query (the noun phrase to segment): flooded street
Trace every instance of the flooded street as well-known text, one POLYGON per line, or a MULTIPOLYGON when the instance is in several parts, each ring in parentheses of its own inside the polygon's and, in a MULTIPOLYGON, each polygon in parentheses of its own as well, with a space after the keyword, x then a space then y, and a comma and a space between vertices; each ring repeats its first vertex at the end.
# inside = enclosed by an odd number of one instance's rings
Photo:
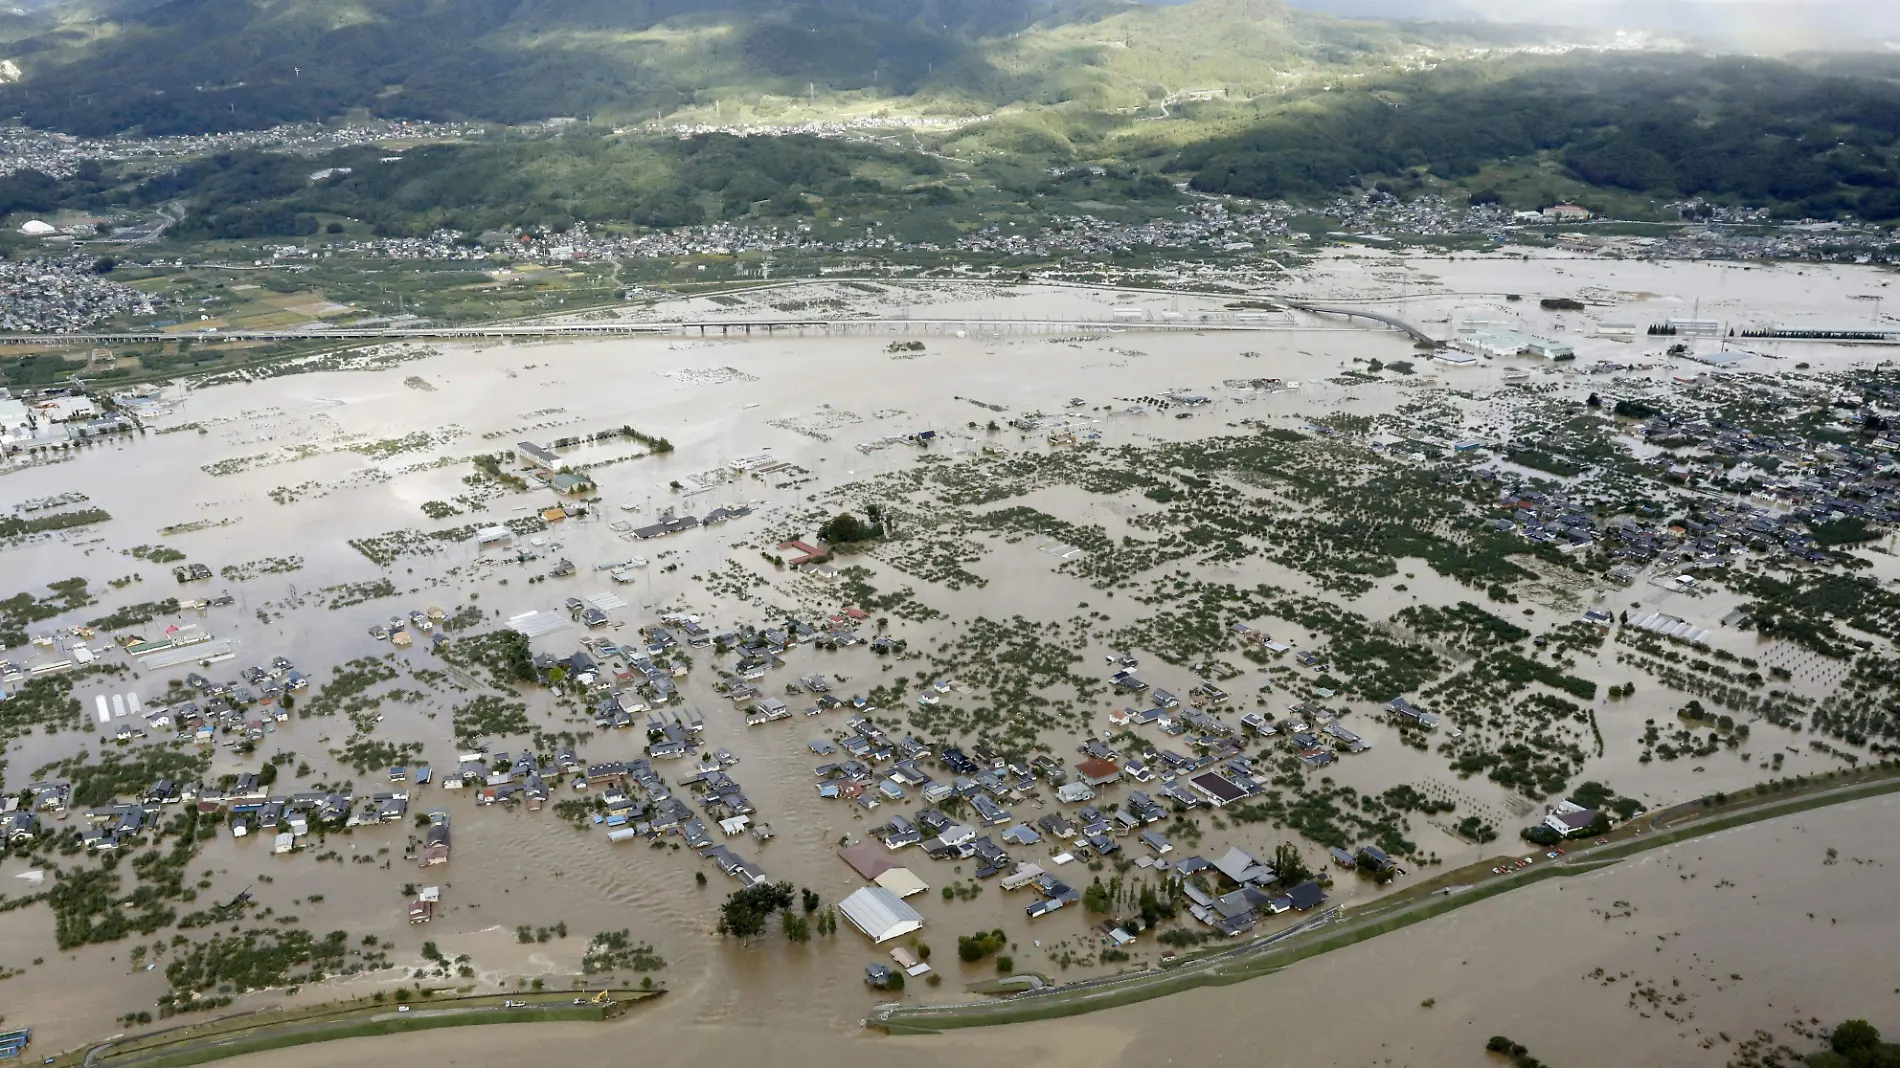
MULTIPOLYGON (((1651 354, 1654 338, 1578 340, 1579 360, 1431 364, 1406 338, 1301 315, 1294 326, 1255 333, 917 334, 922 353, 888 351, 901 335, 609 340, 414 351, 380 369, 321 371, 161 394, 145 433, 0 476, 0 506, 77 490, 113 518, 0 550, 0 597, 82 575, 99 603, 32 626, 48 634, 141 602, 231 595, 235 603, 160 617, 135 632, 196 624, 233 646, 231 659, 146 672, 118 649, 102 656, 135 671, 79 679, 80 721, 17 739, 5 750, 5 789, 20 790, 54 760, 106 751, 125 717, 97 722, 95 698, 136 692, 148 708, 193 669, 222 679, 284 655, 313 680, 304 707, 358 657, 394 665, 363 738, 420 747, 406 763, 448 772, 463 749, 451 712, 474 692, 423 640, 399 650, 367 633, 394 614, 476 606, 484 632, 532 610, 560 619, 532 648, 562 658, 587 635, 628 644, 663 612, 692 613, 714 631, 849 608, 844 583, 768 563, 781 543, 926 465, 1057 451, 1046 431, 1011 429, 1013 417, 1072 413, 1082 440, 1103 451, 1307 426, 1322 415, 1378 416, 1430 395, 1471 418, 1512 407, 1507 365, 1574 404, 1605 381, 1583 371, 1599 358, 1654 363, 1629 375, 1662 389, 1685 365, 1651 354), (555 496, 478 485, 473 457, 626 427, 672 443, 663 454, 621 437, 562 451, 597 483, 598 508, 488 548, 430 533, 534 518, 555 496), (635 541, 623 528, 745 504, 751 515, 665 537, 635 541), (133 550, 157 545, 225 574, 186 586, 133 550), (602 631, 568 623, 566 598, 618 597, 602 631), (1367 382, 1338 379, 1358 361, 1417 361, 1417 374, 1367 382), (1207 405, 1169 409, 1148 400, 1173 389, 1207 395, 1207 405), (783 467, 740 475, 734 462, 765 455, 783 467), (642 557, 623 584, 596 567, 642 557), (1281 379, 1276 392, 1226 387, 1251 378, 1281 379), (576 574, 541 580, 563 558, 576 574)), ((454 818, 454 861, 418 871, 408 821, 332 835, 276 857, 268 834, 209 839, 190 868, 207 903, 253 888, 256 904, 309 930, 389 942, 391 967, 300 989, 238 995, 234 1009, 325 1000, 409 984, 425 940, 472 959, 473 984, 569 983, 593 934, 625 929, 665 959, 666 998, 605 1029, 532 1025, 458 1030, 272 1053, 280 1065, 422 1055, 453 1064, 507 1064, 552 1040, 583 1064, 639 1049, 670 1064, 764 1047, 795 1066, 892 1055, 923 1068, 992 1055, 1027 1065, 1274 1061, 1337 1065, 1481 1063, 1485 1037, 1504 1032, 1552 1064, 1722 1065, 1739 1037, 1798 1018, 1873 1014, 1900 925, 1883 907, 1895 888, 1894 801, 1861 802, 1661 851, 1601 874, 1548 882, 1259 980, 1083 1018, 934 1038, 880 1039, 863 1033, 864 965, 889 958, 852 929, 799 946, 772 932, 750 947, 714 934, 719 904, 737 885, 672 837, 613 844, 596 828, 434 787, 410 789, 410 814, 444 807, 454 818), (1623 1004, 1637 982, 1687 992, 1673 1019, 1623 1004), (433 922, 412 928, 405 910, 417 884, 442 886, 433 922), (522 943, 515 930, 561 922, 569 937, 522 943)), ((955 563, 980 583, 931 581, 920 549, 881 548, 835 561, 865 567, 880 594, 909 587, 939 618, 887 617, 906 659, 796 645, 758 689, 802 710, 784 683, 822 672, 845 699, 910 677, 921 687, 973 619, 1004 621, 1079 655, 1075 674, 1104 678, 1109 654, 1136 653, 1152 686, 1185 694, 1201 680, 1154 649, 1119 649, 1109 635, 1157 609, 1066 569, 1053 535, 932 528, 972 546, 955 563)), ((1397 261, 1324 259, 1290 279, 1283 295, 1325 301, 1403 292, 1387 310, 1442 334, 1450 320, 1507 311, 1550 329, 1537 297, 1600 289, 1627 321, 1699 314, 1843 327, 1866 310, 1842 295, 1886 285, 1870 270, 1570 261, 1397 261)), ((720 691, 711 651, 694 649, 679 711, 704 717, 701 751, 730 750, 734 777, 777 837, 731 843, 768 874, 836 902, 865 884, 836 852, 917 800, 870 809, 818 796, 812 742, 842 733, 849 708, 752 726, 720 691)), ((941 898, 947 886, 975 884, 977 861, 933 861, 914 850, 899 855, 931 888, 915 899, 942 985, 912 984, 906 996, 956 1001, 997 968, 956 960, 956 935, 1002 928, 1016 968, 1064 981, 1151 964, 1168 949, 1144 938, 1125 965, 1101 960, 1100 918, 1079 907, 1035 920, 993 880, 964 901, 941 898)), ((0 967, 27 970, 0 985, 4 1015, 49 1052, 96 1040, 167 991, 163 970, 132 972, 130 941, 59 952, 44 906, 0 912, 0 967)), ((1459 779, 1437 750, 1409 746, 1373 702, 1337 699, 1370 749, 1326 768, 1327 784, 1371 796, 1402 783, 1456 807, 1409 823, 1418 854, 1452 867, 1506 851, 1543 808, 1481 774, 1459 779), (1479 846, 1450 826, 1472 815, 1505 837, 1479 846)), ((1647 720, 1673 721, 1684 694, 1645 682, 1629 700, 1587 702, 1602 739, 1578 774, 1655 807, 1838 765, 1792 732, 1758 722, 1747 745, 1700 759, 1644 760, 1647 720)), ((1614 588, 1559 573, 1543 596, 1498 609, 1542 633, 1587 609, 1672 613, 1711 631, 1710 646, 1786 669, 1798 694, 1831 693, 1845 666, 1721 624, 1740 600, 1648 584, 1614 588)), ((1413 557, 1347 595, 1282 562, 1255 559, 1167 564, 1187 579, 1324 598, 1381 623, 1410 606, 1483 598, 1413 557)), ((384 767, 359 772, 339 756, 358 729, 349 717, 290 714, 248 754, 214 747, 206 783, 276 760, 282 790, 352 783, 358 796, 391 788, 384 767)), ((1003 292, 920 294, 916 316, 1101 316, 1109 306, 1192 312, 1221 300, 1084 290, 1003 292)), ((1030 507, 1125 543, 1158 508, 1150 497, 1057 485, 999 494, 980 508, 1030 507)), ((522 695, 534 730, 573 737, 585 762, 642 758, 643 732, 595 730, 590 707, 536 688, 522 695)), ((1239 846, 1263 858, 1298 834, 1277 822, 1241 822, 1212 811, 1173 859, 1239 846)), ((1236 659, 1223 717, 1288 714, 1287 667, 1236 659)), ((1798 360, 1839 368, 1889 351, 1773 342, 1742 369, 1769 374, 1798 360)), ((1043 730, 1046 751, 1069 762, 1133 697, 1084 701, 1081 731, 1043 730)), ((1579 653, 1572 673, 1608 686, 1639 674, 1611 641, 1579 653)), ((1288 617, 1246 621, 1304 651, 1326 640, 1288 617)), ((1342 872, 1329 901, 1351 906, 1387 891, 1342 872)), ((0 895, 32 893, 18 855, 0 861, 0 895)), ((4 652, 27 667, 68 654, 71 641, 4 652)), ((1018 823, 1059 810, 1049 795, 1014 807, 1018 823)), ((1054 869, 1050 840, 1012 853, 1054 869)), ((756 314, 699 299, 663 309, 756 314)), ((530 745, 527 732, 485 740, 495 753, 530 745)), ((672 783, 691 773, 691 759, 654 765, 672 783)), ((1076 862, 1061 870, 1078 887, 1093 877, 1076 862)), ((1301 841, 1308 863, 1325 868, 1325 850, 1301 841)), ((1900 572, 1885 556, 1868 573, 1885 580, 1900 572)), ((937 520, 921 495, 907 520, 937 520)))

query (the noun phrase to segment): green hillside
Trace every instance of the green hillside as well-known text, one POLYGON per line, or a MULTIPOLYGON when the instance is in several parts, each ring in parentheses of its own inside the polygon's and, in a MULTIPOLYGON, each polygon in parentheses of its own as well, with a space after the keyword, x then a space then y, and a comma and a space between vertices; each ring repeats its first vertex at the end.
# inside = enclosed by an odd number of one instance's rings
POLYGON ((1273 0, 1208 0, 1185 6, 1152 7, 1123 0, 816 0, 795 4, 738 0, 173 0, 167 3, 104 10, 94 17, 72 6, 31 17, 36 26, 56 17, 59 26, 0 46, 26 73, 21 83, 0 88, 0 105, 30 124, 96 136, 128 130, 156 134, 257 128, 360 111, 387 117, 525 122, 565 114, 617 120, 710 107, 717 99, 755 106, 761 96, 885 101, 910 109, 968 111, 1074 103, 1097 108, 1133 107, 1184 89, 1219 87, 1243 95, 1281 91, 1295 74, 1318 67, 1374 69, 1410 45, 1397 31, 1290 11, 1273 0))
POLYGON ((931 66, 966 59, 977 37, 1023 28, 1035 12, 1031 0, 892 0, 782 5, 753 0, 175 0, 82 24, 90 40, 71 27, 12 47, 27 77, 0 93, 0 102, 31 124, 95 135, 133 129, 152 134, 252 128, 327 118, 357 109, 394 117, 522 122, 555 116, 671 109, 702 91, 804 92, 814 79, 840 89, 897 76, 896 93, 931 66))
POLYGON ((319 217, 354 219, 379 234, 425 233, 442 226, 474 234, 500 225, 564 227, 578 220, 667 228, 747 215, 767 219, 809 215, 820 202, 837 211, 912 192, 941 173, 941 165, 925 156, 801 137, 743 139, 724 135, 685 139, 605 138, 581 129, 556 138, 480 146, 448 145, 410 150, 399 165, 383 165, 376 147, 338 151, 318 161, 329 167, 351 167, 353 173, 320 182, 310 182, 311 160, 261 153, 220 156, 141 182, 124 195, 134 205, 155 205, 186 196, 208 208, 186 219, 180 237, 239 238, 312 232, 319 217))
POLYGON ((1664 55, 1520 59, 1383 78, 1269 107, 1238 120, 1239 132, 1192 142, 1166 163, 1202 191, 1260 197, 1302 197, 1331 193, 1359 179, 1393 178, 1401 191, 1430 182, 1488 194, 1509 164, 1549 163, 1585 186, 1662 198, 1692 197, 1776 207, 1786 213, 1827 217, 1847 212, 1874 219, 1900 218, 1900 85, 1888 78, 1844 77, 1777 62, 1664 55))

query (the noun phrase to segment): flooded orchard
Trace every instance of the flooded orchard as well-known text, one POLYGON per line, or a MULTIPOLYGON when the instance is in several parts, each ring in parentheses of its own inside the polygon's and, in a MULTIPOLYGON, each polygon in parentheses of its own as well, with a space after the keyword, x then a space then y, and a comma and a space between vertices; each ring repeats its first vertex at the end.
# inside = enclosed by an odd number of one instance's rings
MULTIPOLYGON (((1806 710, 1843 682, 1847 663, 1725 624, 1748 598, 1651 574, 1625 585, 1528 550, 1482 548, 1448 510, 1374 543, 1403 507, 1444 497, 1451 439, 1500 440, 1611 385, 1589 362, 1622 359, 1616 389, 1648 395, 1705 389, 1638 341, 1578 340, 1579 361, 1433 362, 1406 338, 1292 314, 1272 330, 1044 333, 1002 319, 1229 314, 1219 298, 940 285, 858 304, 991 325, 831 336, 678 337, 479 347, 381 347, 298 374, 169 387, 128 401, 145 430, 6 471, 0 505, 77 492, 109 516, 0 547, 0 597, 83 576, 88 605, 33 617, 35 644, 5 652, 20 678, 70 677, 78 712, 8 727, 7 792, 154 751, 185 754, 206 785, 274 769, 268 793, 405 794, 399 820, 310 830, 277 855, 274 826, 235 838, 231 813, 212 803, 170 909, 206 918, 195 933, 105 929, 154 906, 63 902, 64 951, 44 900, 0 912, 5 1013, 54 1051, 97 1039, 176 990, 166 968, 201 937, 261 928, 344 933, 354 955, 315 980, 250 991, 224 980, 198 991, 242 1009, 434 985, 488 990, 581 983, 590 939, 619 929, 652 948, 669 996, 640 1014, 643 1040, 687 1057, 750 1027, 795 1060, 864 1052, 865 966, 928 945, 936 983, 913 980, 905 999, 956 1000, 1003 969, 1061 982, 1141 967, 1212 936, 1180 907, 1181 941, 1116 944, 1084 903, 1030 919, 1036 888, 1003 890, 980 856, 889 850, 929 888, 910 900, 926 924, 911 940, 874 946, 852 928, 810 940, 720 938, 719 905, 739 885, 673 829, 611 840, 584 765, 643 760, 683 798, 703 756, 743 790, 751 824, 709 834, 755 871, 836 904, 866 884, 838 850, 876 840, 925 803, 915 782, 880 794, 888 766, 844 792, 819 790, 868 735, 847 725, 861 715, 891 740, 915 738, 936 782, 966 778, 935 761, 947 745, 1020 766, 1040 756, 1075 769, 1097 745, 1120 764, 1092 801, 1108 824, 1137 791, 1169 798, 1151 827, 1167 849, 1125 832, 1091 851, 1038 821, 1079 815, 1039 773, 1007 787, 1007 816, 983 828, 1072 888, 1111 884, 1120 916, 1143 888, 1171 894, 1183 860, 1291 848, 1337 906, 1368 902, 1422 877, 1524 847, 1516 835, 1584 782, 1637 812, 1841 765, 1777 709, 1806 710), (1775 707, 1718 731, 1677 717, 1698 689, 1666 680, 1671 650, 1625 622, 1658 613, 1686 621, 1715 660, 1777 672, 1775 707), (189 672, 219 683, 283 656, 310 685, 200 737, 116 711, 201 701, 189 672), (690 618, 710 634, 811 624, 825 639, 778 644, 752 698, 723 643, 650 650, 645 628, 690 618), (586 638, 592 686, 521 684, 456 653, 512 626, 567 677, 586 638), (445 789, 445 777, 566 749, 581 767, 547 775, 546 803, 485 803, 492 783, 445 789), (800 567, 823 522, 873 505, 888 531, 800 567), (624 701, 628 730, 599 718, 649 656, 668 662, 676 700, 624 701), (1245 766, 1257 791, 1232 807, 1192 802, 1191 776, 1245 766), (1403 873, 1388 882, 1335 866, 1328 850, 1384 843, 1403 873), (417 868, 429 811, 448 815, 455 854, 446 866, 417 868), (1442 710, 1436 734, 1387 714, 1393 696, 1442 710), (958 937, 998 930, 1005 948, 960 962, 958 937), (841 705, 808 717, 821 692, 785 685, 818 674, 841 705), (420 886, 441 890, 427 924, 410 923, 420 886), (724 519, 641 539, 668 516, 724 519), (535 476, 522 442, 559 454, 535 476), (1501 682, 1478 669, 1500 662, 1531 673, 1501 682), (195 563, 213 577, 181 584, 172 568, 195 563), (684 726, 690 756, 659 755, 684 726), (132 638, 179 647, 134 657, 132 638), (1126 656, 1143 688, 1112 680, 1126 656), (1313 488, 1337 471, 1337 500, 1313 488)), ((1760 827, 1593 875, 1549 883, 1274 977, 1092 1018, 903 1043, 924 1064, 966 1048, 1033 1049, 1029 1063, 1153 1059, 1164 1037, 1206 1033, 1236 1051, 1254 1034, 1249 1005, 1311 1005, 1286 983, 1377 984, 1404 1024, 1284 1029, 1321 1063, 1447 1063, 1501 1030, 1552 1056, 1596 1027, 1620 1031, 1645 1063, 1720 1063, 1595 1007, 1549 1019, 1569 972, 1623 959, 1662 917, 1716 939, 1731 931, 1686 905, 1717 879, 1663 881, 1682 850, 1735 851, 1722 871, 1766 871, 1789 842, 1760 827), (1598 931, 1623 881, 1647 911, 1598 931), (1446 963, 1476 928, 1497 967, 1446 963)), ((1324 259, 1282 287, 1309 300, 1401 290, 1392 307, 1422 323, 1512 313, 1524 329, 1586 329, 1504 297, 1592 290, 1635 320, 1799 295, 1881 283, 1853 272, 1555 261, 1516 263, 1324 259)), ((0 890, 13 905, 99 863, 115 864, 129 893, 141 840, 83 846, 16 849, 0 863, 0 890)), ((548 1034, 531 1026, 405 1039, 477 1064, 548 1034)), ((1856 367, 1858 352, 1778 342, 1732 377, 1856 367)), ((1511 485, 1549 478, 1494 449, 1481 464, 1511 485)), ((1753 998, 1776 956, 1738 946, 1753 998)), ((76 832, 103 801, 78 799, 49 828, 76 832)), ((1893 558, 1862 552, 1865 574, 1889 582, 1893 558)), ((1633 459, 1657 452, 1623 427, 1616 446, 1633 459)), ((1296 920, 1262 907, 1255 935, 1296 920)), ((1813 818, 1853 825, 1870 805, 1813 818)))

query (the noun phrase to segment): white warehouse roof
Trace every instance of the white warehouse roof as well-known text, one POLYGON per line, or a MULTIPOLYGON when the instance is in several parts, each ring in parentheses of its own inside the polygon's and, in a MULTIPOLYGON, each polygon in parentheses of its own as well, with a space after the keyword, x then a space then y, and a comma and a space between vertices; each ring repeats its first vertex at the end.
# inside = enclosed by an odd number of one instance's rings
POLYGON ((900 899, 928 890, 928 885, 908 868, 898 867, 889 869, 875 877, 874 882, 877 886, 893 893, 900 899))
POLYGON ((840 902, 839 908, 850 922, 878 944, 919 929, 924 925, 922 916, 891 891, 880 886, 863 887, 840 902))

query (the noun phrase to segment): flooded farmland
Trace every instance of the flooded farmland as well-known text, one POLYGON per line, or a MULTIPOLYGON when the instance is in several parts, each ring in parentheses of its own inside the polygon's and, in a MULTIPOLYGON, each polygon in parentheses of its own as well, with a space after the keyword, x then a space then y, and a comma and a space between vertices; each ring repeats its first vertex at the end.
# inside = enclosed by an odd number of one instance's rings
MULTIPOLYGON (((1430 363, 1405 337, 1298 314, 1284 328, 1230 333, 924 329, 840 337, 667 338, 388 351, 370 367, 166 389, 140 402, 147 431, 0 475, 0 506, 78 491, 111 518, 0 547, 0 597, 83 576, 94 604, 32 622, 42 636, 169 597, 218 601, 1 653, 26 671, 88 650, 118 672, 74 672, 75 714, 14 735, 4 750, 6 790, 62 775, 56 761, 172 746, 170 731, 115 742, 130 716, 97 717, 98 699, 134 694, 156 709, 196 670, 219 680, 285 656, 312 684, 246 748, 225 735, 175 746, 204 760, 203 782, 278 768, 275 790, 406 791, 409 816, 442 808, 454 823, 453 861, 418 870, 422 829, 409 819, 310 835, 280 856, 267 832, 235 838, 222 817, 189 860, 191 910, 252 892, 246 922, 375 939, 375 960, 309 984, 230 994, 234 1010, 414 985, 426 942, 460 963, 445 984, 487 989, 574 982, 592 936, 624 929, 659 955, 668 998, 589 1043, 630 1028, 683 1058, 753 1034, 795 1060, 897 1050, 924 1063, 994 1046, 1032 1063, 1153 1062, 1185 1034, 1208 1034, 1228 1056, 1266 1039, 1249 1006, 1284 1006, 1272 1048, 1335 1064, 1475 1062, 1489 1033, 1507 1032, 1547 1059, 1611 1031, 1636 1063, 1717 1064, 1731 1054, 1701 1038, 1784 1025, 1783 996, 1829 1023, 1856 1002, 1794 949, 1818 910, 1850 980, 1887 923, 1866 901, 1892 860, 1861 846, 1890 804, 1806 816, 1864 862, 1821 870, 1816 840, 1782 821, 1528 890, 1266 979, 1083 1019, 931 1040, 865 1038, 865 965, 890 958, 851 929, 807 943, 719 938, 719 903, 738 885, 672 833, 612 844, 604 825, 390 777, 391 763, 449 773, 462 753, 575 750, 585 763, 643 759, 649 735, 596 726, 594 693, 499 685, 451 651, 534 611, 532 652, 565 659, 588 637, 641 646, 640 628, 690 615, 713 631, 831 618, 876 599, 853 627, 904 647, 789 645, 756 688, 794 714, 752 726, 730 698, 732 657, 695 647, 662 716, 698 717, 697 751, 719 752, 772 839, 736 834, 731 849, 831 906, 866 883, 836 853, 916 808, 915 792, 876 807, 820 795, 816 742, 845 742, 850 705, 809 717, 784 683, 823 673, 836 697, 895 697, 867 714, 895 735, 1078 763, 1082 742, 1112 744, 1119 758, 1198 743, 1112 718, 1150 698, 1111 692, 1109 660, 1131 655, 1148 687, 1183 695, 1216 681, 1226 727, 1316 704, 1365 749, 1288 768, 1287 732, 1248 741, 1283 807, 1169 811, 1167 854, 1122 837, 1119 856, 1084 858, 1053 836, 1009 849, 1082 887, 1099 877, 1159 889, 1181 858, 1293 846, 1315 873, 1333 868, 1320 832, 1356 848, 1385 830, 1404 842, 1405 875, 1387 884, 1334 867, 1328 904, 1364 904, 1419 877, 1517 849, 1516 834, 1582 781, 1650 809, 1844 764, 1779 715, 1733 711, 1750 730, 1667 748, 1685 703, 1717 698, 1663 678, 1669 651, 1572 627, 1588 609, 1627 620, 1661 612, 1701 629, 1708 657, 1773 673, 1780 706, 1806 711, 1845 683, 1850 662, 1725 624, 1752 597, 1651 572, 1626 585, 1528 553, 1504 598, 1447 570, 1452 522, 1369 549, 1367 501, 1429 499, 1435 470, 1418 438, 1505 440, 1600 391, 1655 398, 1871 367, 1884 351, 1777 342, 1724 371, 1657 353, 1656 339, 1606 340, 1525 300, 1591 291, 1599 319, 1686 316, 1828 325, 1866 312, 1840 295, 1885 284, 1871 271, 1579 262, 1388 261, 1321 261, 1284 288, 1314 301, 1400 291, 1393 312, 1442 333, 1456 318, 1517 316, 1520 329, 1577 334, 1578 359, 1430 363), (1524 631, 1507 641, 1552 672, 1493 691, 1475 668, 1490 656, 1409 609, 1463 603, 1524 631), (474 458, 570 438, 559 459, 595 488, 567 497, 486 477, 474 458), (804 570, 781 545, 875 502, 890 516, 890 536, 804 570), (1691 975, 1704 1016, 1671 1031, 1621 1004, 1630 986, 1691 975), (228 657, 151 669, 109 639, 200 627, 228 657), (1521 779, 1458 763, 1449 733, 1537 750, 1521 779), (403 649, 369 631, 434 607, 456 620, 446 657, 417 626, 403 649), (1460 714, 1429 740, 1383 714, 1386 700, 1404 695, 1460 714), (747 514, 676 534, 637 540, 630 529, 722 508, 747 514), (523 720, 473 721, 481 694, 521 700, 523 720), (1208 512, 1230 500, 1290 527, 1237 527, 1208 512), (1294 1028, 1321 990, 1344 990, 1329 1026, 1294 1028), (432 920, 413 927, 407 906, 421 883, 441 886, 432 920), (1307 468, 1341 472, 1341 502, 1313 498, 1307 468), (1383 640, 1393 651, 1369 680, 1346 658, 1383 640), (1354 1025, 1348 1004, 1390 1005, 1392 1025, 1354 1025), (608 606, 599 630, 571 620, 567 599, 608 606), (1747 977, 1720 992, 1695 953, 1747 977), (171 560, 207 565, 213 579, 180 584, 171 560), (1633 976, 1618 986, 1574 979, 1598 967, 1633 976), (544 509, 583 498, 586 515, 546 519, 544 509), (1607 921, 1608 899, 1640 909, 1607 921)), ((60 949, 48 904, 0 913, 0 1004, 50 1052, 100 1038, 168 992, 169 929, 60 949)), ((911 984, 905 997, 958 1001, 997 964, 956 960, 956 935, 1001 929, 1013 969, 1059 982, 1152 964, 1171 949, 1146 936, 1106 960, 1101 914, 1077 906, 1034 919, 970 857, 930 858, 894 851, 930 888, 914 900, 941 985, 911 984)), ((1152 313, 1221 305, 1217 298, 944 288, 929 314, 946 318, 1073 317, 1153 303, 1152 313)), ((487 1064, 550 1033, 535 1025, 386 1041, 487 1064)), ((18 899, 89 863, 79 849, 0 859, 0 893, 18 899)), ((1014 825, 1077 810, 1043 787, 1010 801, 1014 825)), ((1874 582, 1900 575, 1877 540, 1854 554, 1874 582)), ((1166 772, 1100 790, 1103 807, 1169 783, 1166 772)), ((1627 426, 1607 432, 1632 458, 1657 451, 1627 426)), ((697 767, 691 758, 653 763, 673 783, 697 767)), ((1489 448, 1505 477, 1542 477, 1489 448)))

